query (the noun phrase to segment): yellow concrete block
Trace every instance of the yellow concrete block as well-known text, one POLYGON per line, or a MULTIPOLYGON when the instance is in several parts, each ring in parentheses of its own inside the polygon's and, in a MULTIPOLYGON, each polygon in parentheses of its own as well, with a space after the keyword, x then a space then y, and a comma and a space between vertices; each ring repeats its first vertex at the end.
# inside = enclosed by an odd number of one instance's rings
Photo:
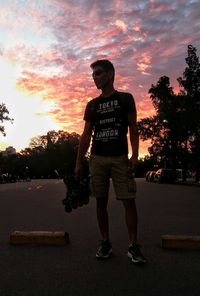
POLYGON ((200 236, 196 236, 178 235, 162 235, 161 238, 161 247, 163 248, 172 249, 170 248, 177 249, 200 249, 200 236))
POLYGON ((69 235, 67 232, 59 231, 15 231, 10 234, 10 244, 15 245, 31 244, 32 245, 64 245, 69 243, 69 235))

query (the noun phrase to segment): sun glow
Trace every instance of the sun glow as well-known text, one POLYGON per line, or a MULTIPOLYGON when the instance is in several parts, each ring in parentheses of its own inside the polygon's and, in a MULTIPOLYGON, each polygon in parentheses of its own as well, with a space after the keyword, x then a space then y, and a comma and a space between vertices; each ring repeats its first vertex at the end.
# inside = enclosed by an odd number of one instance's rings
POLYGON ((6 122, 4 124, 6 133, 6 137, 0 136, 0 149, 4 149, 5 147, 10 145, 14 147, 18 151, 26 147, 28 147, 30 139, 35 136, 43 134, 50 130, 58 130, 59 128, 57 124, 53 120, 48 113, 53 107, 52 103, 48 101, 44 101, 41 97, 25 94, 16 89, 16 82, 21 72, 19 67, 15 67, 15 66, 6 61, 1 58, 0 61, 0 80, 2 86, 0 90, 0 103, 5 103, 6 106, 9 112, 9 116, 14 119, 13 124, 6 122))

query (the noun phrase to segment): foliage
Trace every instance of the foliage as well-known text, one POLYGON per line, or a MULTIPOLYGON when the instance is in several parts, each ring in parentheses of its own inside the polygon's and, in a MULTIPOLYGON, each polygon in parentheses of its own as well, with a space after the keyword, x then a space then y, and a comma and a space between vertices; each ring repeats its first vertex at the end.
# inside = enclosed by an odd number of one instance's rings
POLYGON ((188 56, 186 59, 187 66, 182 77, 177 78, 181 88, 180 94, 176 95, 173 91, 173 89, 170 85, 170 79, 163 75, 158 81, 156 85, 152 85, 149 91, 151 100, 155 110, 155 115, 141 120, 138 122, 140 137, 143 141, 151 139, 151 146, 149 149, 150 156, 160 162, 160 166, 167 166, 175 169, 180 166, 186 170, 189 163, 191 168, 195 158, 196 167, 192 166, 196 171, 196 176, 199 176, 198 168, 200 165, 200 87, 200 66, 198 57, 196 55, 196 50, 192 45, 188 45, 188 56))
MULTIPOLYGON (((5 121, 11 121, 12 123, 13 119, 12 119, 8 116, 9 112, 6 107, 6 105, 2 103, 1 105, 0 103, 0 122, 3 123, 5 121)), ((5 127, 2 125, 0 125, 0 134, 1 132, 4 136, 6 135, 5 131, 5 127)))
POLYGON ((187 66, 183 74, 183 77, 178 77, 178 81, 183 90, 186 100, 187 121, 188 133, 188 141, 191 151, 193 155, 193 160, 195 168, 196 174, 196 181, 198 182, 200 179, 200 65, 199 58, 196 53, 196 48, 189 44, 188 49, 188 56, 186 59, 187 66))
POLYGON ((69 133, 65 131, 50 131, 45 135, 34 137, 30 142, 30 146, 26 148, 19 153, 15 155, 11 155, 6 157, 0 157, 1 165, 2 172, 11 172, 19 176, 24 172, 25 168, 28 168, 31 177, 40 178, 52 178, 63 177, 67 173, 72 172, 74 169, 80 136, 75 133, 69 133))

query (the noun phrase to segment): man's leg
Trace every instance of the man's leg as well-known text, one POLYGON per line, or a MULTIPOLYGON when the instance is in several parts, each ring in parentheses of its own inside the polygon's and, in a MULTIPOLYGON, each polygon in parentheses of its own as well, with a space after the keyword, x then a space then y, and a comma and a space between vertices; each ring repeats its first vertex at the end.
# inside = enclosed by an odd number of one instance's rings
POLYGON ((129 243, 132 244, 137 242, 137 210, 135 202, 135 199, 126 199, 128 200, 123 200, 123 202, 125 209, 125 215, 126 223, 128 231, 129 237, 129 243))
POLYGON ((99 228, 102 238, 101 244, 98 249, 96 255, 97 258, 109 258, 112 251, 112 246, 109 240, 109 221, 107 209, 108 200, 109 192, 110 177, 109 158, 107 157, 93 155, 90 162, 91 184, 92 194, 96 199, 96 211, 98 224, 99 228))
POLYGON ((125 209, 126 222, 129 235, 129 246, 127 255, 131 260, 133 263, 137 264, 141 264, 146 263, 146 259, 145 258, 141 252, 139 245, 137 245, 137 211, 135 201, 135 199, 130 199, 128 200, 124 200, 123 202, 125 209))
POLYGON ((108 201, 108 197, 106 198, 97 198, 97 218, 100 231, 102 238, 101 244, 97 251, 96 256, 96 258, 100 258, 104 259, 109 258, 112 252, 112 244, 110 243, 109 236, 109 222, 107 208, 108 201))
POLYGON ((109 221, 107 209, 108 199, 108 197, 104 198, 97 198, 97 203, 96 201, 97 209, 96 207, 97 217, 99 228, 102 238, 104 241, 109 240, 109 221))

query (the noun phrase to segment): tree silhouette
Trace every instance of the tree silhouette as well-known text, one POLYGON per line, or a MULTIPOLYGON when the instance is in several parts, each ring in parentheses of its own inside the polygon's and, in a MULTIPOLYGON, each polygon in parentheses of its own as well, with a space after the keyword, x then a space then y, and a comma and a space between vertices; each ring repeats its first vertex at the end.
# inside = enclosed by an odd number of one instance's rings
POLYGON ((32 138, 30 142, 30 147, 23 150, 20 153, 23 159, 26 160, 27 164, 30 168, 32 175, 36 176, 51 177, 55 177, 58 171, 60 176, 63 176, 64 174, 72 172, 74 169, 76 158, 80 135, 74 133, 70 133, 61 130, 57 132, 55 131, 50 131, 45 135, 40 136, 32 138))
POLYGON ((179 77, 178 80, 179 83, 182 88, 182 92, 185 97, 186 103, 186 112, 188 132, 188 137, 189 137, 188 141, 190 145, 191 150, 194 156, 194 161, 196 173, 196 181, 199 182, 200 178, 200 68, 199 57, 197 57, 196 48, 189 44, 188 49, 188 55, 186 59, 187 66, 183 74, 183 77, 179 77))
POLYGON ((175 128, 177 108, 178 102, 173 90, 170 86, 170 79, 166 76, 162 76, 159 80, 156 85, 152 85, 149 91, 151 99, 156 112, 155 116, 142 119, 139 123, 139 127, 140 137, 144 140, 151 139, 152 146, 149 149, 150 154, 156 158, 161 160, 161 163, 165 166, 174 168, 176 167, 176 163, 177 141, 178 143, 177 134, 175 128))
MULTIPOLYGON (((3 103, 1 104, 0 105, 0 122, 3 123, 5 121, 11 121, 12 123, 13 119, 12 119, 8 116, 9 112, 4 103, 3 103)), ((1 132, 4 136, 6 135, 5 131, 5 127, 2 125, 0 125, 0 134, 1 132)))
POLYGON ((188 56, 186 59, 187 66, 183 74, 183 77, 179 77, 178 81, 182 89, 178 95, 174 94, 173 89, 170 85, 170 80, 168 77, 164 76, 159 79, 156 85, 152 85, 149 91, 153 106, 154 106, 156 114, 154 116, 145 118, 139 121, 138 125, 139 127, 140 138, 145 141, 146 140, 151 139, 151 147, 149 147, 150 156, 160 160, 160 165, 168 166, 174 169, 181 165, 181 166, 185 172, 188 167, 188 165, 196 170, 196 181, 199 181, 200 159, 200 67, 199 60, 196 54, 196 50, 192 45, 188 45, 188 56))

